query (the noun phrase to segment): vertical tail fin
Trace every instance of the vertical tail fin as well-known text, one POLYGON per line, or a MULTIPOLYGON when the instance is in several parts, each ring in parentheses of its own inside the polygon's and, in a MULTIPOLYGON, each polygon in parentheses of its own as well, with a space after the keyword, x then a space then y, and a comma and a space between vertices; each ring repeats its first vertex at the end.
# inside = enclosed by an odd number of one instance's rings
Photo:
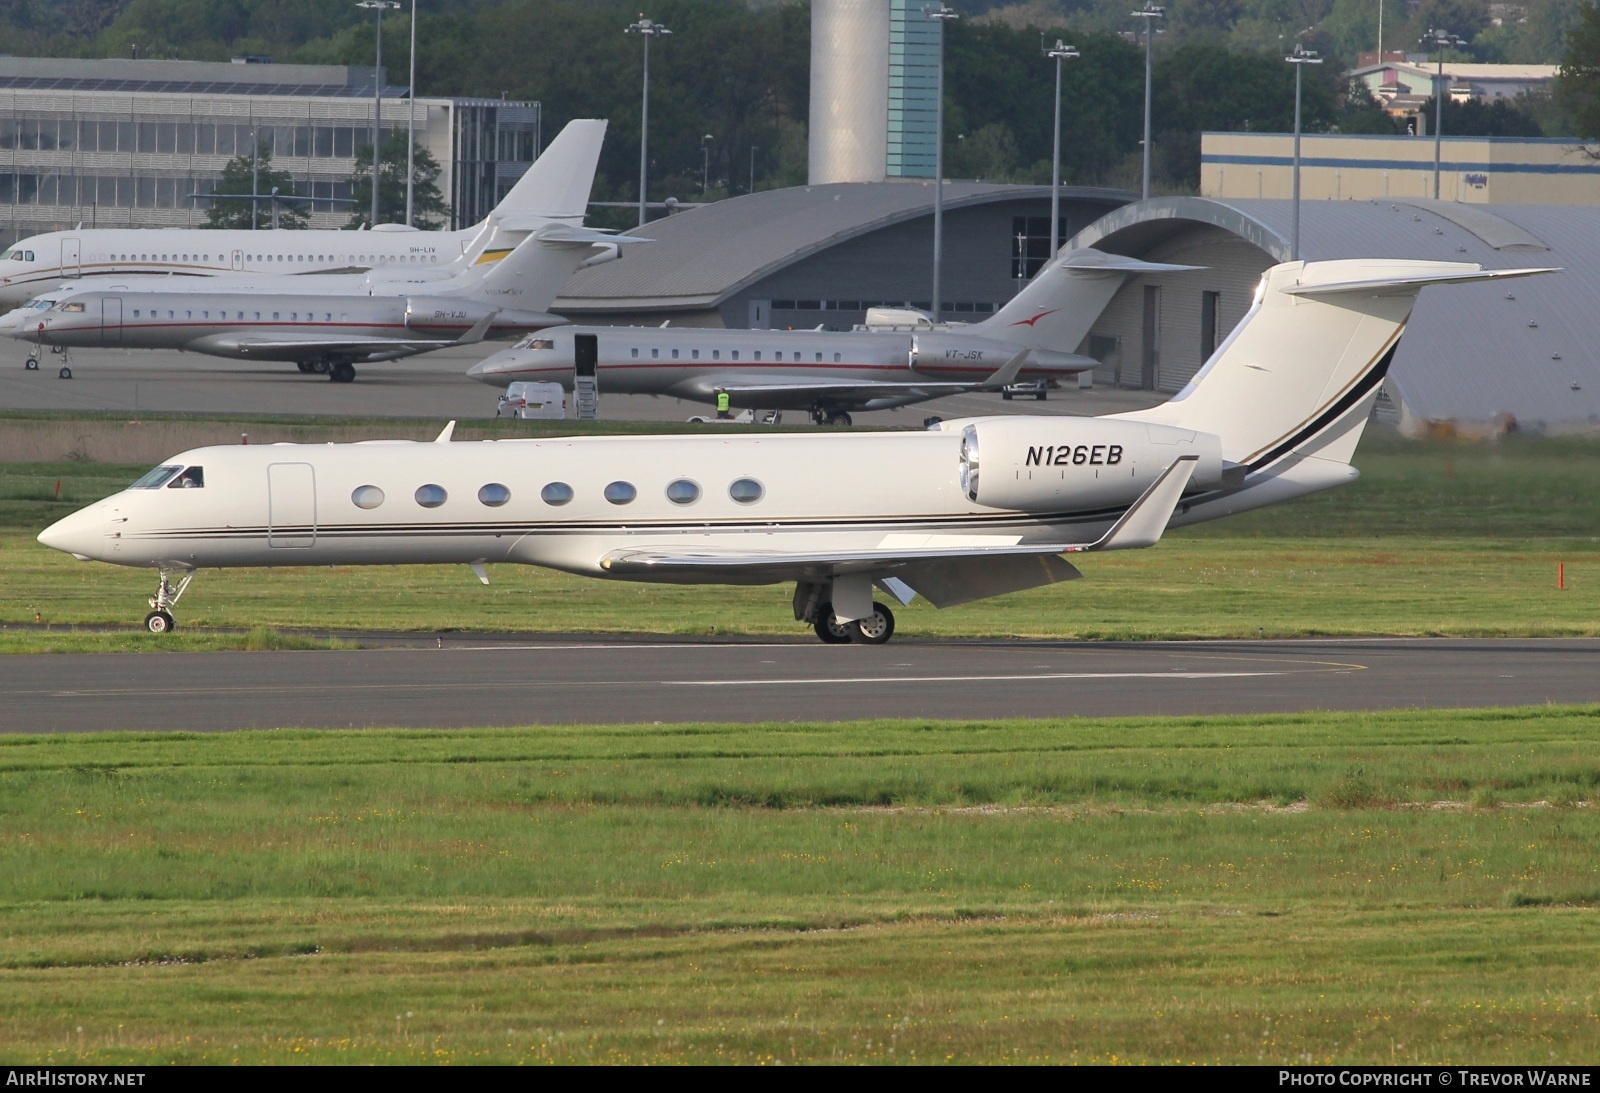
POLYGON ((1537 269, 1484 271, 1477 264, 1374 259, 1282 264, 1266 270, 1251 310, 1186 387, 1167 404, 1119 416, 1219 435, 1224 459, 1258 471, 1288 456, 1315 456, 1341 464, 1349 462, 1421 288, 1430 284, 1469 282, 1549 271, 1537 269))
POLYGON ((581 220, 585 214, 607 124, 605 120, 578 119, 568 123, 499 203, 490 216, 503 216, 513 213, 555 219, 581 220))
POLYGON ((1060 254, 1040 271, 1024 289, 994 315, 973 327, 969 331, 1024 347, 1072 354, 1128 277, 1139 273, 1188 271, 1199 267, 1146 262, 1089 248, 1083 248, 1060 254))

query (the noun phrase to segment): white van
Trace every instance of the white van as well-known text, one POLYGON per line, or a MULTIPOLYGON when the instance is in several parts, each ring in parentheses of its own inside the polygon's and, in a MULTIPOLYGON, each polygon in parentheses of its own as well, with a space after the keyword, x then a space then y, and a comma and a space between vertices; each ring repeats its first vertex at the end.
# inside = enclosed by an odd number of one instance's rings
POLYGON ((565 395, 561 384, 545 382, 519 382, 510 383, 505 394, 499 396, 495 414, 497 418, 503 416, 525 419, 565 419, 565 395))

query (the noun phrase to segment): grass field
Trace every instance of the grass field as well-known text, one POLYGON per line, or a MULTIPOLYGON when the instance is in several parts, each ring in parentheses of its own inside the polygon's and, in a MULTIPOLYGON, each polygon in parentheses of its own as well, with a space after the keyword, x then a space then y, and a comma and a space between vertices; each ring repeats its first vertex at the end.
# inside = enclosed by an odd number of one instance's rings
MULTIPOLYGON (((1600 628, 1600 440, 1510 437, 1496 444, 1410 442, 1372 432, 1357 457, 1364 478, 1350 487, 1233 519, 1172 533, 1155 549, 1091 556, 1082 563, 1086 579, 940 612, 920 602, 897 612, 902 634, 1127 638, 1337 634, 1594 635, 1600 628), (1557 590, 1557 564, 1564 565, 1567 588, 1557 590)), ((275 628, 801 634, 789 610, 790 588, 684 588, 594 581, 515 566, 496 566, 484 589, 465 567, 383 567, 208 571, 200 574, 178 612, 184 628, 275 628)), ((39 546, 32 537, 52 519, 122 487, 145 468, 68 463, 0 466, 0 559, 7 596, 0 597, 0 625, 51 623, 136 626, 153 586, 153 573, 77 561, 39 546)), ((104 648, 107 638, 23 630, 0 635, 0 650, 104 648)), ((173 647, 131 635, 117 640, 138 648, 173 647)))
POLYGON ((1084 1061, 1591 1063, 1600 1056, 1600 858, 1600 708, 1041 723, 580 727, 527 730, 0 738, 0 1062, 1084 1061))

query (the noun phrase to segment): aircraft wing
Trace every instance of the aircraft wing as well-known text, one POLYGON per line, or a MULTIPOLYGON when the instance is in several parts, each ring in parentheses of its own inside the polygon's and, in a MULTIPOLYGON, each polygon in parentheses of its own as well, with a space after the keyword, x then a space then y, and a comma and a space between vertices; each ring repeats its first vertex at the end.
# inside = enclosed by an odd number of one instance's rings
POLYGON ((978 536, 944 533, 922 534, 888 533, 874 546, 851 550, 791 551, 751 549, 695 548, 675 550, 625 548, 613 550, 600 560, 602 568, 618 576, 648 575, 661 580, 676 575, 707 576, 714 573, 731 582, 767 582, 866 574, 892 590, 897 584, 941 607, 1080 577, 1079 571, 1059 555, 1071 553, 1146 547, 1158 542, 1198 464, 1196 455, 1177 458, 1103 535, 1089 543, 1020 543, 1018 536, 978 536))
POLYGON ((457 339, 404 339, 298 336, 290 334, 269 336, 244 334, 207 336, 190 343, 186 348, 197 352, 248 359, 280 361, 298 361, 326 355, 362 356, 389 359, 419 354, 460 344, 457 339))
MULTIPOLYGON (((1024 349, 983 380, 947 381, 927 379, 900 381, 831 381, 795 377, 787 379, 774 379, 764 376, 757 382, 721 382, 716 385, 732 394, 812 394, 855 397, 861 399, 919 397, 933 398, 941 395, 979 390, 997 390, 1015 381, 1032 350, 1024 349)), ((1085 368, 1096 367, 1098 362, 1084 356, 1082 360, 1085 368)))

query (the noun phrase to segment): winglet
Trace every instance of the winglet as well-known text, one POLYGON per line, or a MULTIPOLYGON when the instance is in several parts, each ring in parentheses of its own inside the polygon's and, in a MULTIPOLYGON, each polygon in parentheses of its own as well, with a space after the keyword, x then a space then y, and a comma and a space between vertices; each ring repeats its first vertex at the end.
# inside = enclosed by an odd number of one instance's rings
POLYGON ((449 443, 451 441, 456 424, 456 420, 452 419, 446 425, 441 432, 436 438, 434 443, 449 443))
POLYGON ((461 345, 477 344, 484 340, 490 326, 499 314, 498 310, 493 310, 479 320, 457 340, 456 344, 461 345))
POLYGON ((982 389, 998 389, 1015 382, 1020 371, 1032 351, 1031 348, 1025 348, 1009 360, 985 380, 982 385, 982 389))
POLYGON ((1068 552, 1142 548, 1155 545, 1160 539, 1198 464, 1198 455, 1185 455, 1177 458, 1098 541, 1084 546, 1068 548, 1068 552))

